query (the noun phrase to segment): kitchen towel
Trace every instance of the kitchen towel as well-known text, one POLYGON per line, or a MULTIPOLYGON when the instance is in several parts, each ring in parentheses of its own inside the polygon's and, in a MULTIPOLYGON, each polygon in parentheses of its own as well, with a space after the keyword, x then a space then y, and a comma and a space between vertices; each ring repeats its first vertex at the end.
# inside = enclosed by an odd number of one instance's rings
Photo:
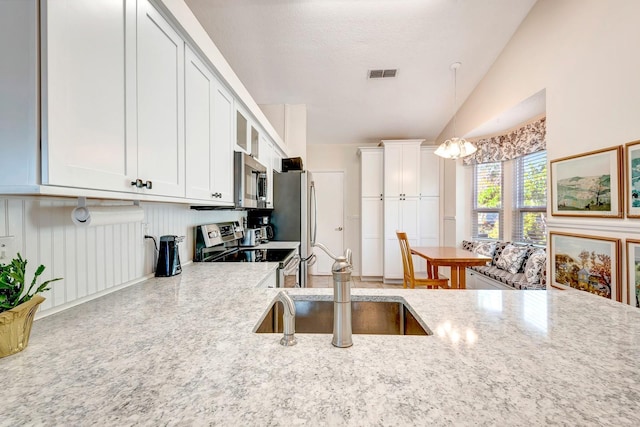
POLYGON ((134 222, 141 222, 144 218, 144 211, 140 206, 132 205, 120 205, 118 206, 92 206, 78 207, 74 209, 71 214, 73 223, 78 226, 90 226, 107 225, 134 222))

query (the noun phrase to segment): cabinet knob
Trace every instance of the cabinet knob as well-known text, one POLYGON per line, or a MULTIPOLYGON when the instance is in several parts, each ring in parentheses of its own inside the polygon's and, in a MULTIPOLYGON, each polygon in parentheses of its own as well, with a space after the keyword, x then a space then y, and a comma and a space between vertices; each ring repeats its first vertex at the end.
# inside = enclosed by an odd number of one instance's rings
POLYGON ((339 227, 335 228, 335 231, 342 231, 343 229, 343 227, 339 227))
POLYGON ((143 186, 144 187, 146 187, 148 189, 152 189, 152 181, 146 181, 143 186))
POLYGON ((141 179, 136 179, 135 181, 131 181, 131 186, 134 186, 138 188, 142 188, 143 187, 143 183, 141 179))
POLYGON ((213 192, 212 197, 216 198, 220 198, 222 197, 222 193, 217 192, 215 193, 214 194, 213 192))

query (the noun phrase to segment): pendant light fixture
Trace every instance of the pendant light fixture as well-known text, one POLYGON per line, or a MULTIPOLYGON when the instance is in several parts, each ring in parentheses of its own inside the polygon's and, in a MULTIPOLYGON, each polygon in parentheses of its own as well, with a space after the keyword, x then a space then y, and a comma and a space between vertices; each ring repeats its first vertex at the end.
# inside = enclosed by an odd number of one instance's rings
POLYGON ((456 125, 456 120, 457 112, 456 108, 457 98, 456 100, 457 92, 457 71, 462 64, 459 62, 455 62, 450 67, 454 73, 454 101, 453 132, 454 136, 444 142, 433 153, 447 159, 458 159, 472 154, 477 151, 477 147, 463 138, 459 138, 455 136, 457 132, 456 125))

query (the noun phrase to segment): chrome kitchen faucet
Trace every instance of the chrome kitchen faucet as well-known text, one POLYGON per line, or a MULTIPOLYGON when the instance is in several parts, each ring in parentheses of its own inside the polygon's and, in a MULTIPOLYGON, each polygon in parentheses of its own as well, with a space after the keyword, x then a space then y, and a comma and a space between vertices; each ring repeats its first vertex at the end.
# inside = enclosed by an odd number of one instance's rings
POLYGON ((334 298, 334 312, 333 335, 332 344, 337 347, 345 348, 353 345, 352 336, 351 297, 352 250, 346 248, 344 256, 336 256, 331 253, 326 246, 320 243, 314 242, 312 246, 317 246, 335 261, 332 267, 334 298))

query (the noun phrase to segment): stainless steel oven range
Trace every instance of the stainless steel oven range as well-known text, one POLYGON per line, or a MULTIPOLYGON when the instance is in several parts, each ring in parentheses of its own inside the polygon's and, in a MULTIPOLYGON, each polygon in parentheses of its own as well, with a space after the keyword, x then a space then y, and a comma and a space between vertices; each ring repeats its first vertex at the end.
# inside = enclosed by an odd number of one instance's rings
POLYGON ((195 233, 195 252, 194 261, 199 262, 279 262, 277 273, 277 287, 284 287, 286 282, 288 286, 299 286, 298 281, 299 274, 300 256, 295 249, 274 249, 255 247, 241 247, 240 243, 244 236, 244 230, 238 222, 225 222, 197 226, 195 233))

